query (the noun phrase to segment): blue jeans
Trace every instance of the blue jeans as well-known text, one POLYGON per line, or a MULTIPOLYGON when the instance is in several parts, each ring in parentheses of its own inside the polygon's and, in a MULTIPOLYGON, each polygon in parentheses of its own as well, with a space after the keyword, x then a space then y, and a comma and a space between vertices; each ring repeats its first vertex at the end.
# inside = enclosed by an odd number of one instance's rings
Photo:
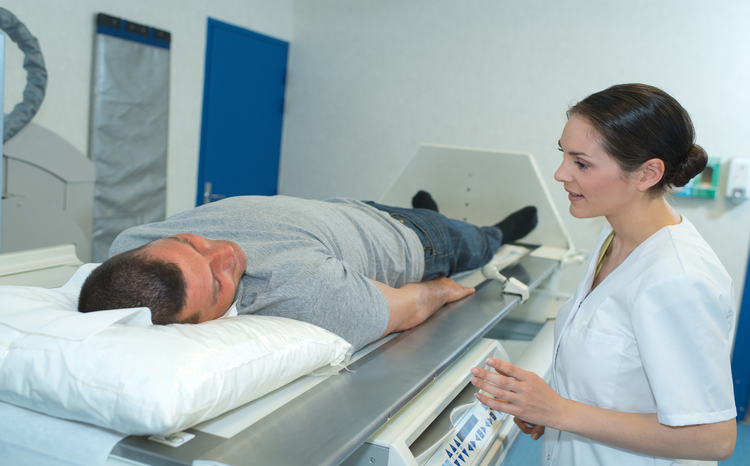
POLYGON ((502 231, 494 226, 478 227, 462 221, 450 219, 439 213, 428 209, 411 209, 386 206, 367 201, 366 203, 379 210, 389 213, 391 217, 413 230, 419 238, 424 248, 425 271, 422 280, 426 281, 442 276, 450 276, 461 272, 478 268, 488 263, 502 243, 502 231))

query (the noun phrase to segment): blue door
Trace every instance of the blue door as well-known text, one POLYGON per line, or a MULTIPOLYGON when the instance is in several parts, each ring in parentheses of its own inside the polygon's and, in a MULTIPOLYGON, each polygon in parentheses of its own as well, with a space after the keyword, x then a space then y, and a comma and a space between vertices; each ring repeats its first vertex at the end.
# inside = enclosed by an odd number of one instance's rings
POLYGON ((739 311, 739 318, 736 333, 732 359, 732 371, 735 384, 735 399, 738 415, 736 420, 741 421, 745 419, 750 401, 750 260, 748 263, 741 305, 739 311))
POLYGON ((275 195, 277 191, 280 156, 288 43, 209 18, 208 24, 200 156, 198 175, 198 205, 213 199, 241 195, 275 195))

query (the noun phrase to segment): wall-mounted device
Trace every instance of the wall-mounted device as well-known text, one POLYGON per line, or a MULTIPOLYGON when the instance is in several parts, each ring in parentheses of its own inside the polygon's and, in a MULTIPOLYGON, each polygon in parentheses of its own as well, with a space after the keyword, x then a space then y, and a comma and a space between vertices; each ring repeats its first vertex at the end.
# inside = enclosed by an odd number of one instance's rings
POLYGON ((750 195, 750 158, 744 157, 735 157, 730 160, 727 179, 726 196, 729 201, 735 203, 739 203, 747 200, 750 195))

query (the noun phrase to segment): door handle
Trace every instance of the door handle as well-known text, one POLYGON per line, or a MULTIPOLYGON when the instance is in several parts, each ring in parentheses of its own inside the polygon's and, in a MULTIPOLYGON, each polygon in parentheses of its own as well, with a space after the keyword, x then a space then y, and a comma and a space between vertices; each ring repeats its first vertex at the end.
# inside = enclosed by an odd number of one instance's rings
POLYGON ((226 197, 226 195, 218 194, 212 194, 212 182, 205 182, 204 184, 203 203, 204 205, 209 203, 213 200, 221 199, 226 197))

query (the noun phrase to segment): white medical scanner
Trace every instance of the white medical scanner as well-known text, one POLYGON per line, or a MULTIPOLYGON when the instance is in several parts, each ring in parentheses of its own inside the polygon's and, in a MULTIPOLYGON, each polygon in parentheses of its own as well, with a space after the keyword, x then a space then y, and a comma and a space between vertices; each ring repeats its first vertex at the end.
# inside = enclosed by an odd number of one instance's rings
POLYGON ((7 253, 68 244, 74 244, 77 257, 84 262, 90 262, 93 218, 93 197, 95 173, 93 164, 87 157, 58 135, 34 123, 29 124, 3 145, 2 215, 0 237, 0 252, 7 253))
MULTIPOLYGON (((43 101, 47 82, 47 74, 39 43, 22 22, 6 9, 0 7, 0 27, 25 55, 23 65, 27 72, 27 81, 22 100, 3 118, 3 154, 0 172, 2 183, 2 203, 0 207, 0 252, 3 256, 0 267, 0 285, 32 285, 55 288, 66 283, 80 265, 91 258, 94 170, 92 162, 63 139, 40 126, 30 123, 43 101)), ((4 102, 3 94, 6 34, 0 31, 0 108, 4 102)))
POLYGON ((74 245, 67 244, 56 246, 38 248, 22 251, 0 254, 0 285, 21 286, 32 286, 48 288, 58 287, 66 283, 83 263, 78 259, 74 245))
MULTIPOLYGON (((107 465, 194 465, 326 465, 407 466, 500 465, 519 432, 511 417, 483 406, 473 397, 477 390, 470 382, 470 368, 484 365, 489 356, 505 359, 548 380, 551 370, 554 318, 567 297, 556 289, 564 265, 575 262, 575 251, 531 155, 424 144, 378 202, 409 208, 411 197, 419 190, 429 191, 445 215, 481 225, 491 225, 522 206, 535 205, 540 219, 537 228, 519 243, 500 248, 489 269, 460 274, 458 282, 478 288, 475 294, 445 306, 423 324, 407 331, 386 337, 354 354, 346 369, 335 375, 302 377, 255 400, 197 425, 164 435, 124 436, 102 443, 107 465)), ((56 450, 92 449, 106 430, 90 425, 65 421, 29 411, 14 422, 30 432, 29 436, 44 424, 54 441, 32 438, 23 452, 27 461, 55 458, 56 450), (59 440, 67 425, 71 428, 69 438, 59 440)))

